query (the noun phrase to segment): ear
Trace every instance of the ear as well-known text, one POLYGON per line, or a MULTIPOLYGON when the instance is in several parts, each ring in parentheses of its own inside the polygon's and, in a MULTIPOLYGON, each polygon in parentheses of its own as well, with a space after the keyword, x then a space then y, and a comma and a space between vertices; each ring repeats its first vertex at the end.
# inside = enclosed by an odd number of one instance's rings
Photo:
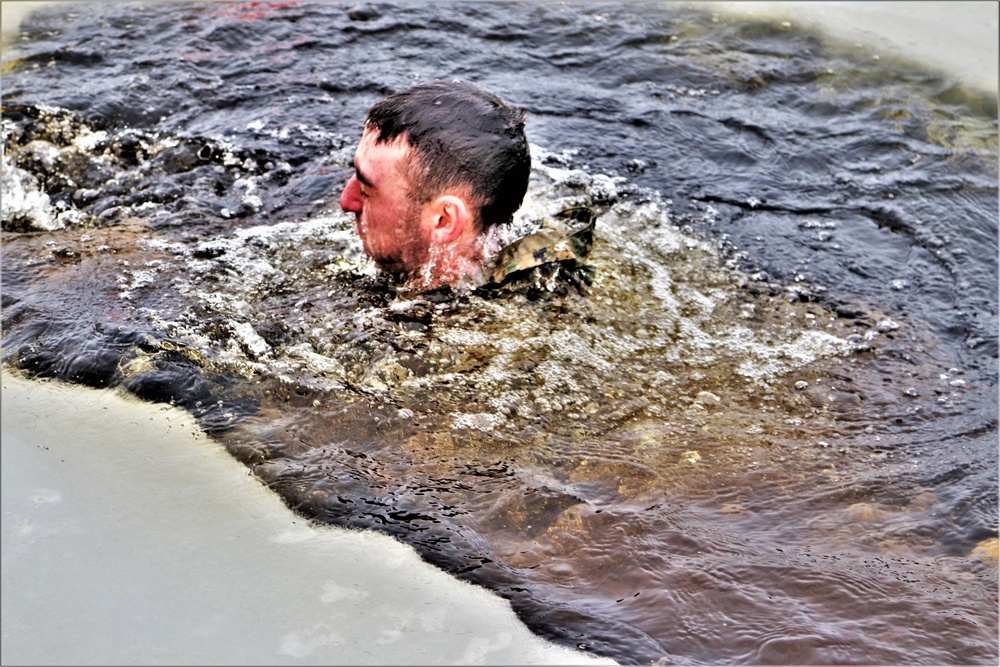
POLYGON ((444 245, 451 244, 461 239, 473 223, 470 206, 461 197, 453 195, 443 195, 431 202, 428 221, 429 240, 436 245, 444 245))

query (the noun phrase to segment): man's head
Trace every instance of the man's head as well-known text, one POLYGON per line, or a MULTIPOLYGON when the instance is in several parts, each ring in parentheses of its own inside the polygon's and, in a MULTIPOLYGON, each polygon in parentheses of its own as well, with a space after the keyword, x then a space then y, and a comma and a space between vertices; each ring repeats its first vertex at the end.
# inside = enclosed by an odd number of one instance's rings
POLYGON ((355 172, 341 195, 341 208, 356 215, 357 229, 367 252, 383 270, 423 278, 427 284, 454 283, 475 270, 482 261, 482 236, 493 226, 509 222, 524 198, 530 172, 530 155, 524 131, 524 113, 489 92, 466 82, 435 81, 419 84, 384 99, 369 110, 362 139, 355 154, 355 172))

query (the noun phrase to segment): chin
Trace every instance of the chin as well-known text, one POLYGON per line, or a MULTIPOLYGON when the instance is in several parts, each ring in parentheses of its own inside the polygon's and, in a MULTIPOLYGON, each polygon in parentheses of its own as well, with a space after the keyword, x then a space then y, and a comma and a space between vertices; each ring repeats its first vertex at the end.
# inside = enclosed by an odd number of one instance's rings
POLYGON ((375 258, 373 257, 376 267, 383 272, 395 275, 404 275, 408 274, 404 263, 396 259, 375 258))

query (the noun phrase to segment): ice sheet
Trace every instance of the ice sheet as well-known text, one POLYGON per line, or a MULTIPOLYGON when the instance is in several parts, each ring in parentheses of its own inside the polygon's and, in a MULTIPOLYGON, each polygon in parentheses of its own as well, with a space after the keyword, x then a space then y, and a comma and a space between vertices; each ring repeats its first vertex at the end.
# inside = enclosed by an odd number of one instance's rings
POLYGON ((616 664, 544 642, 518 621, 507 603, 488 591, 460 581, 421 561, 411 548, 382 534, 309 526, 218 445, 200 433, 192 417, 179 409, 145 403, 119 394, 56 383, 27 381, 4 371, 2 383, 2 663, 11 664, 616 664))

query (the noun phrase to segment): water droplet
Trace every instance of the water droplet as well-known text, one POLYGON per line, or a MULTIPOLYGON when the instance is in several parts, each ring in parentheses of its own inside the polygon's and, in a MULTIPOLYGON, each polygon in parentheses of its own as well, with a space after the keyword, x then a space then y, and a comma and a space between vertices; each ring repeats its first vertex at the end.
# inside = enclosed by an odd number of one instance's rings
POLYGON ((876 328, 879 332, 884 333, 891 331, 898 330, 901 325, 895 321, 890 318, 885 318, 877 324, 876 328))
POLYGON ((721 398, 717 395, 708 391, 700 391, 696 396, 696 400, 705 405, 719 405, 721 402, 721 398))
POLYGON ((680 460, 683 462, 688 462, 693 464, 701 460, 701 457, 698 451, 690 450, 692 451, 685 451, 682 455, 680 460))

